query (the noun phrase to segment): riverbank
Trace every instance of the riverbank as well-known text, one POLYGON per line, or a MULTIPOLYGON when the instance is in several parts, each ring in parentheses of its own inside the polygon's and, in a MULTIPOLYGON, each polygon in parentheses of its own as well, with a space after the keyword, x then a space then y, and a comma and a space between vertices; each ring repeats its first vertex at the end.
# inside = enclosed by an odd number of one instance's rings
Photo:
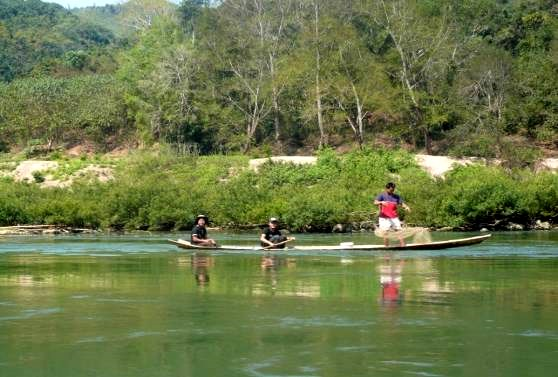
MULTIPOLYGON (((456 158, 448 156, 435 156, 431 155, 417 154, 414 159, 418 166, 434 177, 442 177, 447 173, 456 167, 477 164, 496 166, 501 166, 503 161, 496 159, 487 159, 474 157, 456 158)), ((273 156, 275 157, 252 159, 249 162, 249 168, 257 172, 260 166, 270 162, 277 163, 285 163, 299 165, 316 165, 318 158, 314 156, 273 156)), ((558 172, 558 158, 545 158, 537 161, 534 165, 534 172, 540 172, 547 171, 554 172, 558 172)))
POLYGON ((99 231, 95 229, 85 228, 78 228, 65 226, 53 225, 48 225, 41 224, 37 225, 24 225, 8 226, 0 227, 0 235, 43 235, 66 234, 87 234, 96 233, 99 231))
MULTIPOLYGON (((56 224, 64 227, 112 230, 142 230, 161 231, 190 229, 195 216, 200 213, 208 214, 212 226, 228 229, 243 229, 254 224, 265 224, 270 216, 279 217, 284 227, 294 232, 371 231, 378 216, 372 201, 388 181, 396 182, 400 193, 413 211, 401 214, 407 224, 435 229, 468 230, 490 230, 551 229, 558 223, 558 175, 549 171, 536 172, 528 169, 508 169, 479 162, 458 166, 445 172, 442 178, 432 175, 417 163, 416 156, 400 150, 367 149, 340 154, 328 149, 321 151, 313 164, 296 165, 267 161, 255 171, 249 168, 249 158, 245 156, 179 156, 168 149, 154 151, 135 151, 124 157, 110 159, 104 158, 78 159, 57 161, 63 172, 51 171, 46 174, 32 174, 34 180, 20 181, 6 174, 0 181, 0 226, 26 224, 56 224), (110 169, 110 179, 100 179, 98 175, 76 173, 88 169, 89 164, 110 169), (51 175, 63 183, 71 176, 72 185, 43 188, 41 178, 51 175)), ((4 161, 5 171, 14 171, 13 164, 4 161)))

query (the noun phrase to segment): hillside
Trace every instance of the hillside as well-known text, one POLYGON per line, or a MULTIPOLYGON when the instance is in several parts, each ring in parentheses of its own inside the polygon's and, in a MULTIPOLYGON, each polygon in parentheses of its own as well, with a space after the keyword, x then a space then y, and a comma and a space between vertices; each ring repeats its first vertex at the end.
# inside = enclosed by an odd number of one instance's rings
POLYGON ((104 49, 113 43, 115 38, 112 32, 100 26, 90 23, 84 22, 60 5, 33 0, 24 1, 16 0, 0 0, 0 81, 8 82, 21 77, 43 75, 66 75, 73 72, 94 71, 98 68, 95 64, 96 54, 105 54, 104 49))
POLYGON ((93 7, 71 11, 39 1, 0 0, 0 106, 0 147, 3 151, 28 149, 31 154, 92 143, 101 152, 125 144, 133 147, 168 144, 181 153, 203 154, 241 152, 256 155, 308 153, 327 145, 346 150, 364 146, 398 148, 430 154, 499 158, 523 166, 543 157, 556 157, 558 149, 558 5, 549 0, 515 0, 511 2, 435 0, 308 1, 295 6, 287 0, 227 1, 216 3, 200 0, 184 0, 178 6, 165 0, 131 0, 119 6, 93 7))
POLYGON ((116 37, 121 38, 127 37, 130 33, 130 29, 122 24, 120 17, 122 15, 123 9, 122 5, 118 4, 113 5, 97 6, 78 8, 72 9, 72 13, 78 16, 81 21, 100 26, 112 32, 116 37))

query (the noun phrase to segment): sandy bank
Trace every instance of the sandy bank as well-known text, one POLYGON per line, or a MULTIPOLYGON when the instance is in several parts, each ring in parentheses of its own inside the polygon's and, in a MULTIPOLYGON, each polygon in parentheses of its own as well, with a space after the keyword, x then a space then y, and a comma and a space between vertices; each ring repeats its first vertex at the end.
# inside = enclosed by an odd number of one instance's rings
MULTIPOLYGON (((419 166, 429 173, 432 177, 441 177, 456 166, 474 164, 474 163, 500 165, 500 160, 488 160, 481 158, 474 157, 464 158, 454 158, 446 156, 438 156, 419 154, 415 156, 415 160, 419 166)), ((254 159, 250 160, 249 165, 250 169, 257 171, 261 165, 268 161, 290 163, 300 165, 309 164, 313 165, 317 162, 317 158, 313 156, 274 156, 276 157, 254 159)), ((554 171, 558 171, 558 159, 554 158, 549 158, 538 162, 534 168, 538 171, 547 170, 554 171)))

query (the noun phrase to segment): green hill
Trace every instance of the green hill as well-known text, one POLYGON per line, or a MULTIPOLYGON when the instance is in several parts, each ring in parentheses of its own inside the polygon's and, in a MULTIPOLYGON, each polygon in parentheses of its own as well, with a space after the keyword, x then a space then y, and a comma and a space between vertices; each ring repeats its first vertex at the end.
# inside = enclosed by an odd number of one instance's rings
POLYGON ((513 161, 518 165, 528 165, 538 157, 558 155, 558 5, 548 0, 491 1, 487 0, 341 0, 293 2, 289 0, 220 1, 184 0, 178 5, 165 0, 130 0, 121 5, 70 10, 36 0, 0 0, 0 83, 0 144, 3 150, 41 145, 47 150, 94 142, 102 150, 123 140, 132 145, 168 144, 182 153, 199 154, 249 152, 257 155, 307 153, 328 145, 345 149, 384 146, 434 154, 479 156, 513 161))
POLYGON ((114 34, 107 29, 92 23, 82 22, 78 17, 59 5, 33 0, 22 1, 18 0, 0 0, 0 80, 8 82, 19 77, 41 74, 55 74, 65 70, 80 69, 86 68, 88 59, 94 50, 104 48, 114 42, 115 38, 114 34))
POLYGON ((83 22, 98 25, 112 32, 117 37, 122 38, 128 36, 131 32, 130 28, 123 25, 119 17, 121 16, 123 10, 123 6, 119 4, 108 4, 104 6, 95 6, 71 9, 72 13, 78 16, 83 22))

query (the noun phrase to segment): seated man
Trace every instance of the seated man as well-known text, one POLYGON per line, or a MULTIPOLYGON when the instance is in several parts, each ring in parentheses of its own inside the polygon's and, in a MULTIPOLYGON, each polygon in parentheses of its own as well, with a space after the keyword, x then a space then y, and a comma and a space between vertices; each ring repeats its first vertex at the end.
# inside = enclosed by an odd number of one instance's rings
POLYGON ((212 239, 207 239, 207 232, 206 225, 208 221, 207 216, 203 215, 198 215, 196 218, 194 227, 191 234, 191 243, 195 245, 202 246, 210 247, 212 246, 216 246, 216 242, 212 239))
POLYGON ((287 241, 294 240, 294 237, 287 237, 283 235, 279 229, 279 223, 277 219, 273 217, 269 219, 269 227, 264 230, 260 237, 262 247, 269 248, 284 248, 287 241))

